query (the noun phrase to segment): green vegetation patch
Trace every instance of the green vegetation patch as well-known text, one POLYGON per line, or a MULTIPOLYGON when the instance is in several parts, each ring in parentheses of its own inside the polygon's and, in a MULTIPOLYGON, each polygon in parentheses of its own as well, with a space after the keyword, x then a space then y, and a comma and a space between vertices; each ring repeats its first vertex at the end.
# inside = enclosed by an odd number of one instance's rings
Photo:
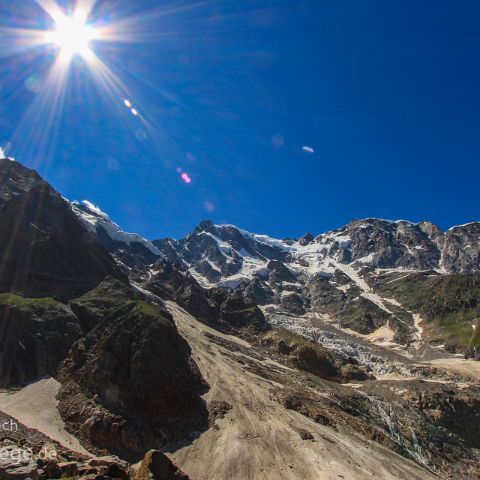
POLYGON ((128 286, 117 280, 109 277, 93 289, 81 297, 80 297, 70 302, 74 305, 80 306, 97 315, 106 315, 124 306, 135 298, 135 294, 128 286))
POLYGON ((287 329, 279 328, 267 334, 265 338, 268 339, 268 338, 273 339, 284 342, 292 348, 304 346, 308 346, 312 350, 316 352, 320 356, 330 356, 329 350, 323 347, 319 344, 301 335, 295 333, 287 329))
POLYGON ((253 307, 250 307, 243 309, 231 311, 227 311, 224 313, 231 314, 240 314, 255 313, 257 309, 257 307, 255 306, 251 306, 253 307))
POLYGON ((478 346, 476 347, 480 346, 480 323, 479 323, 476 330, 473 334, 470 343, 470 345, 471 347, 478 346))
POLYGON ((411 274, 407 277, 398 279, 384 284, 377 285, 377 289, 385 296, 390 296, 400 301, 404 307, 414 312, 419 313, 426 322, 438 327, 438 336, 444 339, 448 344, 469 345, 480 345, 480 331, 473 336, 472 324, 480 317, 480 274, 434 275, 411 274))
POLYGON ((133 307, 133 312, 141 315, 147 317, 153 318, 167 325, 171 326, 171 322, 162 308, 154 304, 144 301, 135 301, 130 303, 133 307))
POLYGON ((268 334, 268 336, 275 336, 278 340, 282 340, 286 343, 291 346, 299 346, 307 344, 315 344, 310 340, 304 337, 289 330, 283 328, 279 328, 268 334))
POLYGON ((0 295, 0 305, 5 305, 10 307, 14 307, 20 310, 25 311, 39 311, 56 308, 62 304, 54 299, 49 297, 41 298, 25 298, 20 295, 12 293, 4 293, 0 295))

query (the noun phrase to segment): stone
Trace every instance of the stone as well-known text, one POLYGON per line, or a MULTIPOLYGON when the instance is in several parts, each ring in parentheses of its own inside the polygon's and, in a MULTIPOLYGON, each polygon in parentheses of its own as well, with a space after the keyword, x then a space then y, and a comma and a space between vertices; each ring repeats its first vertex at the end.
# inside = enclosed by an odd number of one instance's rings
POLYGON ((122 468, 128 468, 128 463, 115 456, 104 456, 102 457, 97 457, 93 458, 88 461, 88 465, 95 467, 103 466, 105 467, 109 467, 113 465, 119 466, 122 468))
POLYGON ((300 429, 298 432, 301 439, 304 440, 314 440, 314 436, 308 431, 303 429, 300 429))
POLYGON ((136 475, 133 480, 189 480, 189 477, 176 467, 168 458, 168 457, 158 450, 150 450, 145 456, 141 463, 136 475))
POLYGON ((128 480, 129 476, 126 470, 127 469, 122 468, 119 464, 114 463, 107 467, 107 468, 105 472, 105 475, 110 478, 115 479, 128 480))
POLYGON ((43 468, 45 474, 48 479, 57 479, 61 477, 62 476, 62 472, 60 468, 58 463, 55 461, 48 461, 44 463, 43 468))
POLYGON ((60 469, 62 476, 65 476, 72 477, 78 474, 78 466, 77 462, 71 461, 73 462, 64 462, 57 464, 60 469))

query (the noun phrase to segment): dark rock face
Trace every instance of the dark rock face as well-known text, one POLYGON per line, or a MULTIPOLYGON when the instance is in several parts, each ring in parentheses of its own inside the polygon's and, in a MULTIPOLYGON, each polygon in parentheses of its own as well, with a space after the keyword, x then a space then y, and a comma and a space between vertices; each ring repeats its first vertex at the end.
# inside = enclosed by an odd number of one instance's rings
MULTIPOLYGON (((387 323, 391 316, 377 305, 360 295, 361 291, 354 286, 344 291, 338 289, 335 282, 326 277, 319 276, 311 279, 307 284, 308 294, 315 310, 337 319, 338 323, 344 328, 349 328, 363 334, 369 334, 387 323)), ((344 277, 339 274, 337 278, 342 281, 344 277)))
POLYGON ((265 305, 274 302, 274 292, 264 281, 259 278, 255 278, 250 282, 249 282, 244 291, 244 294, 246 301, 255 303, 259 305, 265 305))
POLYGON ((313 242, 314 241, 314 237, 311 233, 307 233, 302 237, 300 238, 299 243, 300 245, 304 246, 309 244, 313 242))
POLYGON ((68 307, 51 299, 28 299, 10 294, 1 294, 0 299, 0 387, 22 386, 40 377, 47 375, 54 376, 60 363, 66 356, 71 346, 83 333, 81 325, 77 317, 72 313, 68 307))
POLYGON ((16 162, 4 159, 0 163, 0 231, 4 233, 0 237, 0 291, 13 291, 29 297, 55 296, 57 298, 68 298, 87 291, 99 283, 108 275, 120 277, 120 273, 113 260, 103 248, 96 244, 93 238, 81 225, 67 202, 33 171, 27 169, 16 162))
POLYGON ((164 299, 176 301, 180 306, 200 320, 209 325, 213 325, 217 317, 214 306, 207 295, 207 291, 201 287, 195 279, 191 275, 180 270, 181 266, 176 263, 170 263, 163 261, 156 264, 156 273, 145 283, 145 288, 164 299))
POLYGON ((281 309, 290 313, 297 315, 304 315, 306 312, 304 299, 300 295, 296 293, 292 293, 288 294, 284 294, 281 299, 280 305, 281 309))
POLYGON ((228 298, 221 304, 220 311, 220 318, 230 326, 237 330, 247 328, 260 331, 269 329, 268 328, 263 314, 257 305, 245 302, 244 298, 241 295, 228 298))
POLYGON ((151 447, 160 448, 167 442, 188 436, 189 432, 206 428, 208 423, 208 411, 200 396, 208 389, 191 357, 189 346, 178 334, 170 315, 156 306, 143 302, 129 302, 109 315, 85 337, 74 345, 61 370, 60 378, 62 386, 59 396, 59 409, 69 428, 95 447, 104 448, 126 459, 137 460, 151 447))
POLYGON ((173 300, 191 314, 204 323, 225 332, 232 332, 232 330, 262 330, 266 328, 264 315, 254 302, 249 302, 240 295, 221 289, 203 289, 190 274, 179 271, 176 266, 165 262, 160 262, 156 264, 157 272, 145 285, 146 289, 163 298, 173 300))
POLYGON ((281 262, 277 260, 270 260, 267 265, 267 269, 270 271, 268 276, 270 283, 275 284, 283 282, 281 281, 290 282, 295 282, 297 278, 295 274, 281 262))
POLYGON ((302 370, 307 371, 323 378, 331 378, 337 376, 338 372, 333 362, 329 357, 327 351, 319 351, 319 349, 312 345, 300 345, 295 352, 295 360, 297 367, 302 370))
POLYGON ((98 244, 104 247, 114 258, 122 271, 132 279, 136 281, 142 280, 145 273, 145 266, 154 263, 162 255, 158 249, 149 241, 136 234, 123 232, 108 216, 88 201, 82 202, 71 202, 71 208, 80 221, 83 227, 88 231, 98 244))
POLYGON ((258 238, 233 226, 227 225, 218 226, 209 221, 203 221, 186 237, 179 241, 170 239, 158 240, 152 242, 161 251, 162 257, 170 262, 175 261, 181 262, 186 266, 192 268, 211 282, 218 282, 224 277, 238 274, 241 270, 245 263, 245 257, 251 257, 262 261, 277 260, 281 262, 287 258, 287 252, 282 248, 265 242, 258 238))
MULTIPOLYGON (((434 224, 430 222, 421 222, 417 224, 405 221, 392 222, 376 219, 356 220, 333 233, 346 236, 350 239, 348 243, 337 247, 337 252, 341 252, 343 256, 342 263, 353 263, 360 260, 368 266, 382 268, 404 268, 420 270, 430 270, 443 268, 447 273, 456 273, 475 272, 480 270, 480 223, 473 223, 452 228, 448 232, 444 233, 434 224)), ((332 234, 324 234, 317 238, 321 239, 332 234)), ((329 252, 330 256, 335 250, 334 246, 329 252)))

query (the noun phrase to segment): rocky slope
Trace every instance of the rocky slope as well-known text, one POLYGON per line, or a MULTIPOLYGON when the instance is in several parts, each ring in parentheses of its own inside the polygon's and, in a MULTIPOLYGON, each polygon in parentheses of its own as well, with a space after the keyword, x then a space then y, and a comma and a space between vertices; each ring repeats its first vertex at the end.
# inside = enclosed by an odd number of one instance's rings
POLYGON ((153 305, 145 293, 131 286, 128 278, 107 251, 81 223, 69 203, 36 173, 13 161, 1 159, 0 166, 0 290, 0 369, 0 388, 20 388, 46 375, 61 379, 59 411, 69 429, 94 451, 104 449, 122 454, 124 458, 139 460, 151 448, 175 440, 188 439, 192 431, 200 431, 208 426, 208 413, 201 396, 208 388, 192 359, 189 347, 179 334, 170 315, 160 303, 153 305))
MULTIPOLYGON (((169 308, 182 334, 191 345, 200 370, 212 387, 205 397, 210 404, 226 403, 228 407, 215 421, 216 428, 211 428, 190 445, 172 448, 172 457, 191 478, 203 479, 245 478, 260 479, 335 479, 401 478, 410 479, 447 478, 477 479, 480 456, 476 439, 479 425, 479 398, 478 381, 465 380, 458 386, 458 378, 439 375, 428 367, 423 367, 425 375, 436 381, 422 381, 413 374, 392 376, 389 380, 360 378, 351 383, 338 383, 332 363, 319 356, 315 359, 310 358, 308 371, 295 369, 291 353, 278 341, 276 355, 271 337, 255 346, 238 338, 222 334, 201 323, 174 304, 170 304, 169 308)), ((284 344, 291 345, 299 339, 290 339, 284 344)), ((402 367, 408 368, 405 358, 402 367)), ((480 380, 480 367, 476 371, 480 380)))
MULTIPOLYGON (((59 394, 59 410, 69 429, 92 448, 99 448, 128 460, 139 461, 150 448, 160 448, 172 441, 189 437, 190 432, 206 430, 208 423, 208 415, 206 407, 200 396, 208 390, 208 386, 202 378, 195 363, 191 360, 191 351, 187 343, 179 336, 170 314, 159 305, 154 305, 144 300, 133 300, 112 295, 113 307, 101 301, 102 307, 100 313, 97 304, 94 314, 103 316, 101 321, 86 335, 73 345, 57 377, 62 384, 59 394)), ((89 304, 105 295, 105 289, 87 294, 90 298, 78 300, 84 308, 82 314, 90 315, 89 304)))

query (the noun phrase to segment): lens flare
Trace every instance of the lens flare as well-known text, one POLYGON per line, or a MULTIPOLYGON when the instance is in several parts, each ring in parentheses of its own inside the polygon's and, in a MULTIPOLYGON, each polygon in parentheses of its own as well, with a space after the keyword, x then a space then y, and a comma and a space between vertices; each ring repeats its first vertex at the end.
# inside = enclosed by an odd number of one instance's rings
POLYGON ((181 174, 181 178, 186 184, 190 184, 192 181, 192 180, 188 173, 185 172, 181 174))

